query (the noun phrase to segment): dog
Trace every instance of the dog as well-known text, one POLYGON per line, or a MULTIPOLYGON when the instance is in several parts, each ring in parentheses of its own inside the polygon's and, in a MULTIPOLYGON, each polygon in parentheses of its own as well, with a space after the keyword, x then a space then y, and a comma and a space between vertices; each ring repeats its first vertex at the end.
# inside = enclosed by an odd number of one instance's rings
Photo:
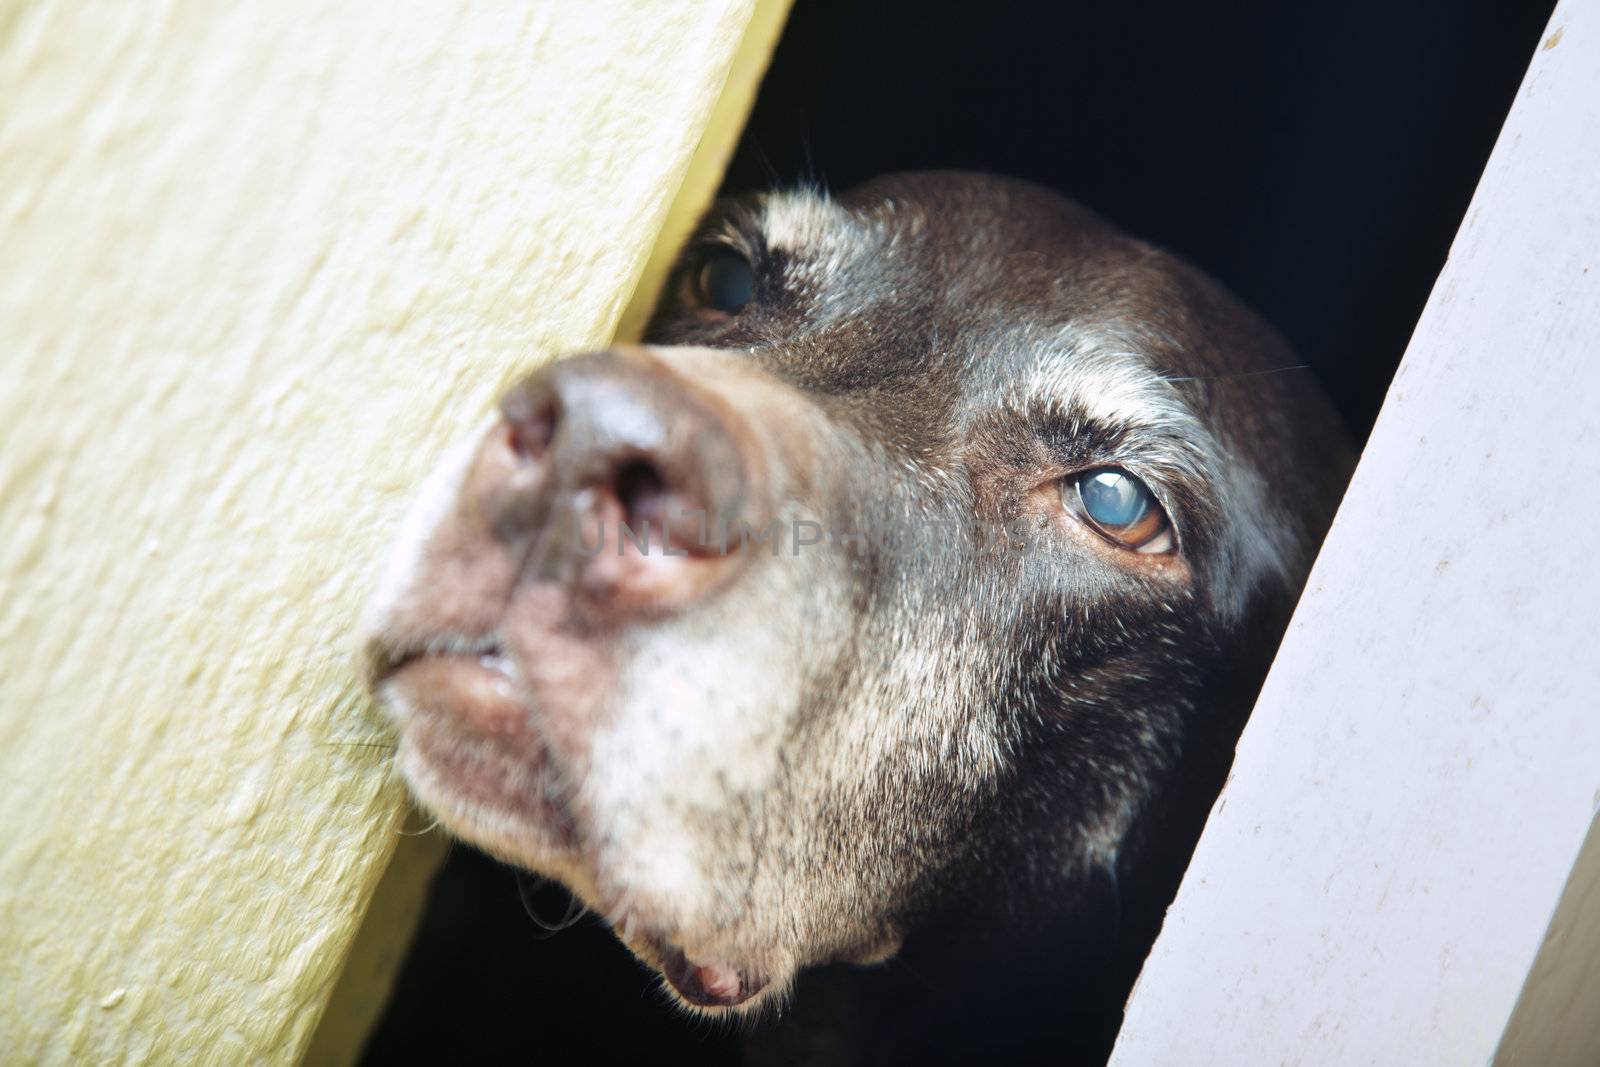
POLYGON ((535 371, 504 395, 498 415, 448 454, 429 478, 384 569, 365 632, 370 687, 399 729, 398 765, 413 794, 453 835, 568 886, 692 1012, 747 1020, 749 1055, 770 1062, 893 1062, 1054 1049, 1060 1060, 1104 1058, 1125 997, 1226 771, 1234 741, 1351 467, 1339 420, 1281 338, 1213 281, 1054 192, 1019 181, 966 173, 916 173, 879 178, 836 198, 810 188, 719 201, 684 252, 644 343, 562 358, 535 371))

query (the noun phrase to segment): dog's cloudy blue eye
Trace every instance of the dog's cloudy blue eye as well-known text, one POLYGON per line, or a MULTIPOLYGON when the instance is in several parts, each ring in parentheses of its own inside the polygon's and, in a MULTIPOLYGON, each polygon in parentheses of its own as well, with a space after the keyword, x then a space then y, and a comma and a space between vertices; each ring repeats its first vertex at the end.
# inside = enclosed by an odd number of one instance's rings
POLYGON ((753 267, 746 258, 733 250, 719 250, 710 254, 703 262, 698 272, 697 283, 700 300, 706 305, 728 314, 737 314, 752 300, 755 282, 753 267))
POLYGON ((1101 471, 1087 476, 1079 481, 1079 489, 1085 509, 1089 516, 1102 526, 1114 528, 1131 526, 1145 515, 1152 503, 1149 492, 1134 478, 1119 471, 1101 471))
POLYGON ((1063 487, 1063 492, 1077 495, 1077 510, 1097 530, 1111 540, 1123 546, 1147 553, 1169 552, 1173 546, 1170 525, 1164 512, 1149 489, 1136 477, 1120 469, 1104 468, 1082 474, 1063 487))

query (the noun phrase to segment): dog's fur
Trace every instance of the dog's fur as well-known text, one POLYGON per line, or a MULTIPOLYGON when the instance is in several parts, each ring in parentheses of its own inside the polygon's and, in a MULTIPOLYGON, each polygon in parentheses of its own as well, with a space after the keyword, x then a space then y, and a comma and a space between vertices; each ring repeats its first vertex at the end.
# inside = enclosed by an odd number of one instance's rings
POLYGON ((1349 458, 1337 421, 1281 339, 1198 272, 1050 192, 1016 181, 962 174, 910 174, 880 179, 835 200, 814 191, 762 195, 719 205, 692 244, 644 347, 582 357, 539 372, 507 400, 507 420, 470 439, 433 477, 389 566, 370 624, 374 687, 402 729, 400 765, 415 794, 454 832, 508 860, 562 880, 699 1011, 785 1015, 756 1034, 751 1050, 773 1059, 906 1058, 963 1047, 995 1054, 1043 1031, 1062 1053, 1103 1047, 1231 753, 1231 744, 1347 474, 1349 458), (853 534, 777 553, 749 544, 723 558, 631 561, 666 569, 589 575, 549 531, 586 506, 624 454, 642 453, 728 516, 853 534), (1108 465, 1139 475, 1169 515, 1177 550, 1148 556, 1110 543, 1060 502, 1063 480, 1108 465), (549 469, 579 446, 517 451, 517 424, 552 395, 668 426, 646 445, 594 417, 583 446, 613 468, 549 469), (754 300, 735 315, 699 304, 692 277, 710 248, 744 254, 758 270, 754 300))

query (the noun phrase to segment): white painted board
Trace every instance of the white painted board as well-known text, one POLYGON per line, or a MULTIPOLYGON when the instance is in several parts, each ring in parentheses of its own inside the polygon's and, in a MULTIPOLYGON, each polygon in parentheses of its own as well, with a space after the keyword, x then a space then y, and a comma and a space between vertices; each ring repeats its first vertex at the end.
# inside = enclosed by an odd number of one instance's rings
MULTIPOLYGON (((1556 9, 1424 313, 1243 739, 1235 766, 1135 992, 1112 1063, 1119 1065, 1484 1064, 1493 1056, 1600 802, 1600 584, 1591 544, 1600 525, 1600 3, 1566 0, 1556 9)), ((1600 1009, 1600 990, 1568 989, 1591 1013, 1600 1009)), ((1578 1062, 1600 1063, 1600 1047, 1568 1049, 1578 1062)))

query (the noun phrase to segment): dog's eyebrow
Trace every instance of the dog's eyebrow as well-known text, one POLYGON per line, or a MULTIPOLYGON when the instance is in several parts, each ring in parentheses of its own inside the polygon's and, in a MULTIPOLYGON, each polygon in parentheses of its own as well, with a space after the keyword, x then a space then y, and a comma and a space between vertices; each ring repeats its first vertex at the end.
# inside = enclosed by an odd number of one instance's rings
POLYGON ((915 240, 921 229, 921 220, 913 215, 904 217, 895 225, 895 204, 887 201, 871 211, 862 212, 843 207, 818 187, 803 187, 793 191, 770 194, 762 199, 756 221, 770 247, 796 253, 798 268, 806 280, 820 289, 840 277, 850 263, 870 260, 892 249, 902 241, 915 240))
POLYGON ((759 225, 769 242, 775 245, 800 249, 827 246, 848 237, 860 227, 860 222, 851 212, 839 205, 818 188, 802 188, 794 191, 770 194, 763 199, 759 213, 759 225))
POLYGON ((1029 416, 1043 411, 1060 420, 1091 424, 1107 430, 1140 432, 1187 443, 1197 454, 1215 453, 1215 441, 1173 381, 1154 370, 1143 350, 1155 340, 1138 337, 1132 331, 1099 324, 1070 324, 1055 331, 1026 327, 1008 329, 974 347, 968 371, 980 380, 994 374, 995 386, 973 390, 978 402, 1029 416))
POLYGON ((861 311, 863 292, 861 286, 851 286, 846 280, 854 264, 870 264, 895 242, 896 234, 880 222, 840 205, 818 187, 804 187, 792 191, 768 193, 739 207, 726 218, 726 232, 736 233, 745 246, 761 251, 763 260, 782 263, 782 285, 789 295, 803 302, 803 313, 794 316, 783 335, 789 340, 820 333, 861 311))

